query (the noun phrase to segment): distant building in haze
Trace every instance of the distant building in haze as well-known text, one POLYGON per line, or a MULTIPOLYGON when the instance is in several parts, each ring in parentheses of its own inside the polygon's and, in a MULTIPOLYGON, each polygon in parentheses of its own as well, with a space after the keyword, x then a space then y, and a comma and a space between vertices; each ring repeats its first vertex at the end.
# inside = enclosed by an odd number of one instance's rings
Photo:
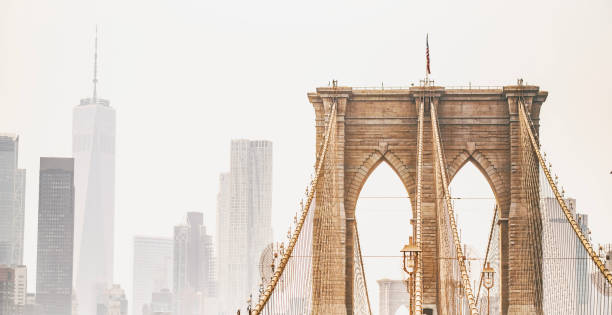
POLYGON ((36 289, 36 301, 42 313, 46 315, 71 315, 72 311, 73 259, 74 193, 74 160, 70 158, 41 157, 40 162, 39 190, 38 231, 37 254, 36 289))
POLYGON ((206 302, 210 297, 214 297, 215 291, 214 264, 212 238, 206 231, 206 227, 203 224, 203 214, 196 212, 187 212, 187 224, 175 226, 174 235, 174 287, 175 315, 182 315, 203 314, 203 309, 207 308, 206 302))
MULTIPOLYGON (((589 267, 590 261, 590 257, 583 245, 577 237, 574 237, 576 250, 576 254, 575 258, 576 264, 576 290, 577 304, 580 311, 586 308, 589 301, 589 297, 588 290, 591 285, 589 267)), ((588 224, 588 214, 576 213, 575 218, 583 234, 590 240, 590 230, 588 224)))
POLYGON ((133 286, 132 315, 142 315, 143 305, 151 303, 152 293, 160 291, 164 289, 171 289, 173 286, 173 254, 174 240, 171 238, 136 236, 134 240, 133 286))
POLYGON ((605 257, 605 263, 608 269, 608 270, 612 270, 612 244, 607 244, 602 246, 605 257))
POLYGON ((21 265, 23 262, 23 253, 25 198, 25 169, 18 169, 18 158, 19 136, 12 134, 6 134, 0 133, 0 265, 21 265))
POLYGON ((25 266, 14 266, 0 265, 0 314, 20 315, 24 314, 26 305, 27 289, 27 271, 25 266))
MULTIPOLYGON (((590 257, 575 232, 568 223, 568 220, 558 202, 556 198, 548 197, 541 200, 541 212, 545 221, 543 225, 542 242, 543 256, 546 261, 542 265, 544 290, 550 291, 543 298, 544 313, 558 312, 572 313, 582 313, 587 312, 589 300, 589 290, 593 289, 589 271, 590 257), (568 302, 561 305, 555 302, 562 298, 568 302), (571 258, 567 260, 552 259, 561 256, 571 258), (563 292, 557 289, 563 287, 563 292)), ((577 213, 576 199, 567 197, 564 201, 583 234, 589 239, 590 233, 587 214, 577 213)))
POLYGON ((15 273, 15 284, 14 301, 18 309, 18 313, 22 313, 27 303, 27 268, 23 264, 19 266, 13 266, 15 273))
POLYGON ((9 267, 0 267, 0 314, 11 314, 15 313, 16 306, 14 302, 15 296, 15 273, 13 269, 9 267))
POLYGON ((151 299, 151 303, 143 306, 143 315, 171 315, 173 311, 173 294, 167 289, 160 290, 162 291, 152 293, 151 299))
POLYGON ((237 309, 244 306, 246 300, 251 293, 255 294, 260 283, 258 265, 261 253, 268 244, 272 242, 271 213, 272 187, 272 142, 263 140, 241 140, 231 141, 230 172, 221 175, 217 211, 217 234, 219 302, 223 314, 235 314, 237 309))
POLYGON ((128 302, 126 298, 124 290, 117 284, 113 284, 110 288, 106 289, 98 298, 97 304, 96 315, 127 315, 128 311, 128 302))
MULTIPOLYGON (((37 306, 36 301, 36 295, 33 293, 27 293, 26 296, 26 303, 24 309, 24 315, 39 315, 40 313, 37 306)), ((74 312, 73 315, 75 315, 74 312)))
MULTIPOLYGON (((543 296, 543 304, 544 314, 553 313, 557 310, 567 313, 575 313, 577 309, 576 301, 578 300, 577 294, 576 279, 577 273, 572 271, 566 261, 554 260, 550 260, 542 265, 542 280, 544 288, 564 287, 566 291, 557 293, 558 290, 550 290, 551 293, 543 296), (558 301, 559 294, 562 294, 568 302, 563 305, 556 305, 554 301, 558 301), (562 277, 561 272, 568 273, 562 277)), ((541 205, 541 211, 543 219, 542 244, 542 257, 556 257, 560 255, 556 244, 560 238, 566 240, 565 248, 568 255, 572 255, 576 252, 578 243, 573 242, 576 234, 568 226, 567 219, 555 197, 542 198, 541 205)), ((572 198, 568 198, 564 201, 574 216, 576 212, 576 200, 572 198)))
POLYGON ((115 109, 109 106, 109 101, 99 98, 97 94, 97 35, 96 44, 93 94, 91 98, 82 99, 73 111, 73 155, 75 162, 75 251, 74 255, 75 267, 74 273, 77 299, 81 315, 96 314, 96 297, 103 293, 106 288, 112 284, 113 278, 114 211, 115 191, 115 109))

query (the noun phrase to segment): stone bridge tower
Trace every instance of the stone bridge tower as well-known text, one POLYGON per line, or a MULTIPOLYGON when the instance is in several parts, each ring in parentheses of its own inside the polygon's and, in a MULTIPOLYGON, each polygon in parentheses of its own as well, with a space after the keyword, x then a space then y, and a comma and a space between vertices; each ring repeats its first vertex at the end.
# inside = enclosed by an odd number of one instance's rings
MULTIPOLYGON (((539 111, 548 94, 535 86, 520 85, 495 88, 459 88, 429 87, 427 94, 432 96, 426 106, 424 129, 422 223, 424 306, 436 309, 440 301, 439 279, 443 277, 438 269, 438 205, 436 197, 439 192, 439 184, 435 182, 432 133, 429 115, 429 106, 437 106, 443 148, 445 153, 448 173, 451 179, 468 160, 478 167, 489 183, 500 209, 501 280, 502 309, 504 314, 526 314, 535 312, 536 296, 524 273, 534 268, 519 255, 526 250, 526 232, 529 227, 526 217, 526 195, 521 186, 521 175, 524 168, 521 161, 521 135, 517 107, 518 97, 523 97, 537 130, 539 123, 539 111)), ((331 221, 334 228, 325 230, 325 236, 315 226, 314 239, 324 237, 330 245, 312 255, 323 257, 313 267, 314 279, 323 279, 315 284, 313 290, 320 293, 313 301, 315 308, 329 314, 352 314, 354 225, 356 203, 363 185, 372 171, 381 163, 388 163, 400 178, 410 197, 414 207, 417 147, 417 105, 424 93, 422 86, 403 89, 355 89, 348 87, 324 87, 307 95, 315 110, 317 145, 322 143, 329 109, 334 99, 338 105, 334 162, 336 166, 333 176, 336 183, 333 197, 339 200, 331 221)), ((314 220, 325 220, 320 212, 316 212, 314 220)))

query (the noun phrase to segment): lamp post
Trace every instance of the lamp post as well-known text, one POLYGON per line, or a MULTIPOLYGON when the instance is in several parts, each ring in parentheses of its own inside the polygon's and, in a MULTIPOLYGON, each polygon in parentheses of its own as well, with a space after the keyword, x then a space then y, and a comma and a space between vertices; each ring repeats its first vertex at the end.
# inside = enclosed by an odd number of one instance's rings
POLYGON ((413 242, 413 237, 409 237, 409 243, 402 248, 401 252, 403 256, 403 269, 409 278, 406 280, 407 290, 410 296, 410 314, 413 315, 414 313, 414 306, 415 282, 414 275, 417 271, 419 267, 418 262, 418 257, 421 251, 420 247, 413 242))
POLYGON ((490 313, 490 289, 493 287, 494 283, 494 278, 495 270, 491 267, 489 262, 487 262, 486 266, 483 270, 482 272, 484 281, 484 286, 487 290, 487 315, 491 314, 490 313))

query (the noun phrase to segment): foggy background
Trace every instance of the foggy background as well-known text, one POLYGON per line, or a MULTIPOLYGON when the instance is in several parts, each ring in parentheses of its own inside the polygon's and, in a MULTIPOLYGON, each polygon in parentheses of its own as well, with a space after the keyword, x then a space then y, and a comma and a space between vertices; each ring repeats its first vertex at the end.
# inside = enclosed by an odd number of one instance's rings
MULTIPOLYGON (((0 131, 20 134, 20 168, 27 168, 25 246, 24 262, 28 267, 29 291, 35 291, 36 231, 39 156, 71 156, 72 108, 92 94, 93 48, 95 25, 100 25, 98 96, 109 100, 117 112, 115 236, 115 282, 123 286, 131 303, 133 235, 172 236, 172 226, 183 221, 186 211, 202 211, 207 228, 213 236, 219 173, 229 169, 230 138, 268 139, 274 142, 273 199, 273 225, 276 239, 283 239, 308 181, 314 159, 314 113, 305 94, 335 78, 343 86, 408 86, 424 77, 425 33, 429 33, 432 75, 437 85, 511 85, 520 77, 550 93, 541 110, 541 140, 568 196, 576 198, 578 211, 589 214, 593 243, 612 242, 610 231, 612 193, 612 93, 609 76, 612 71, 612 4, 608 1, 452 1, 444 2, 388 1, 221 1, 171 0, 101 1, 65 0, 50 1, 0 0, 0 131)), ((375 232, 396 218, 410 218, 407 200, 381 200, 358 203, 357 218, 369 217, 359 225, 363 254, 377 250, 377 244, 390 244, 379 249, 395 256, 407 238, 407 232, 398 231, 402 225, 389 225, 390 235, 375 232)), ((467 230, 487 234, 490 225, 494 200, 456 203, 465 242, 471 242, 467 230)), ((373 193, 405 194, 396 175, 382 166, 366 184, 362 196, 375 186, 373 193)), ((454 190, 455 194, 480 196, 487 193, 486 180, 473 168, 460 177, 467 191, 454 190)), ((368 283, 382 270, 365 260, 368 283)), ((379 307, 371 291, 373 308, 379 307)), ((399 258, 391 263, 399 268, 399 258)))

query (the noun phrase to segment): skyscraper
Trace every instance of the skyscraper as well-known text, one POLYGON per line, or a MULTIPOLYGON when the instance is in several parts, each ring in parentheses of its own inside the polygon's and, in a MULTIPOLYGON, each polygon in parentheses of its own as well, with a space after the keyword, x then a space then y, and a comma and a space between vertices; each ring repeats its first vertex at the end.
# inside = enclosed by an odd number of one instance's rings
POLYGON ((225 301, 228 291, 227 289, 236 285, 222 284, 221 281, 227 281, 230 279, 226 275, 232 267, 227 265, 230 261, 231 254, 229 250, 233 248, 236 250, 230 243, 234 235, 230 231, 230 216, 229 212, 230 204, 230 173, 222 173, 219 177, 219 191, 217 197, 216 233, 216 242, 215 246, 217 257, 215 267, 216 276, 218 281, 218 292, 217 290, 219 309, 220 311, 225 309, 228 302, 225 301))
POLYGON ((213 269, 214 260, 213 255, 212 237, 206 233, 206 228, 203 224, 203 214, 196 212, 187 212, 187 224, 175 226, 174 239, 174 277, 175 311, 176 315, 198 314, 202 314, 203 309, 207 308, 206 301, 215 294, 215 285, 213 269))
POLYGON ((261 140, 231 140, 231 151, 230 172, 220 176, 220 190, 218 198, 218 226, 217 230, 218 244, 218 282, 220 286, 220 304, 225 314, 232 314, 243 304, 250 293, 255 292, 260 281, 259 277, 258 264, 261 252, 272 240, 271 215, 272 175, 272 142, 261 140))
POLYGON ((43 315, 70 315, 72 311, 72 302, 74 215, 74 160, 70 158, 48 158, 42 157, 40 161, 39 190, 38 231, 37 256, 36 299, 43 315))
POLYGON ((115 175, 115 110, 109 105, 109 101, 97 97, 97 37, 96 35, 96 55, 94 67, 94 88, 92 97, 81 100, 80 104, 73 109, 73 153, 75 164, 75 261, 76 296, 79 307, 79 312, 84 315, 95 314, 97 296, 101 294, 112 284, 113 276, 114 211, 115 175))
POLYGON ((151 303, 152 294, 166 289, 171 289, 173 285, 173 248, 174 244, 173 239, 169 238, 136 236, 134 241, 133 289, 132 315, 142 315, 142 310, 144 305, 151 303))
POLYGON ((25 169, 18 169, 18 156, 19 136, 11 134, 0 134, 0 264, 15 265, 21 265, 23 260, 23 245, 25 198, 25 169))

